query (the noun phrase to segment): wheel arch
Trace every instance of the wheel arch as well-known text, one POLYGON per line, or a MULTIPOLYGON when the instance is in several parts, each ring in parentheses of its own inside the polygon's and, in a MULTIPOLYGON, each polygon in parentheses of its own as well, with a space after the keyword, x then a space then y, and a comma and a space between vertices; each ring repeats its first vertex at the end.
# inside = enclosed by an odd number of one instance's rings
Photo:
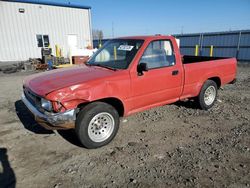
POLYGON ((112 106, 116 109, 120 117, 124 116, 125 109, 124 106, 123 102, 119 99, 114 97, 110 97, 108 98, 104 98, 96 100, 89 102, 85 102, 78 105, 77 108, 81 108, 80 109, 91 103, 98 102, 104 102, 111 105, 112 106))
POLYGON ((217 77, 211 77, 206 80, 211 80, 215 82, 217 86, 218 90, 221 86, 221 81, 220 77, 216 76, 217 77))

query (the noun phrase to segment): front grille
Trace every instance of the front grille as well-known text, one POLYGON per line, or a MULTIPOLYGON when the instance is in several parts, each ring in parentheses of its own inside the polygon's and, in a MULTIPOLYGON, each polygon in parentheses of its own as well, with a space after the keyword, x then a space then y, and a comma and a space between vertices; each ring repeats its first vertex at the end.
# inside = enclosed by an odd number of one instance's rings
POLYGON ((34 106, 41 112, 44 110, 41 108, 41 97, 40 97, 30 90, 29 88, 23 87, 24 94, 28 101, 34 106))

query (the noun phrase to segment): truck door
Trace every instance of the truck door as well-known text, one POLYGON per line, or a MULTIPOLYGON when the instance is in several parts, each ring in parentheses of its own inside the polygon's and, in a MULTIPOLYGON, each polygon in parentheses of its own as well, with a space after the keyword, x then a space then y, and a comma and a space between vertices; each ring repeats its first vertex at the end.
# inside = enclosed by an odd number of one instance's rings
POLYGON ((146 63, 148 67, 148 71, 143 73, 142 75, 136 74, 137 73, 131 75, 132 97, 132 103, 133 109, 138 109, 153 106, 159 104, 165 104, 177 101, 179 99, 182 89, 182 71, 180 62, 176 64, 176 61, 171 41, 169 40, 158 40, 150 43, 144 52, 139 62, 139 63, 146 63))

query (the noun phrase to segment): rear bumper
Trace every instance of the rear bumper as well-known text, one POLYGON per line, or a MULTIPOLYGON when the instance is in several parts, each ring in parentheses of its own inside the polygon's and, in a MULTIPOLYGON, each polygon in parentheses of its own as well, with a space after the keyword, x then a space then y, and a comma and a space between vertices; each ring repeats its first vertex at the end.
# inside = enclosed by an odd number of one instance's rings
POLYGON ((75 127, 76 114, 76 110, 75 109, 66 111, 67 112, 59 113, 42 113, 36 109, 36 107, 31 104, 27 99, 23 93, 22 96, 22 100, 31 113, 33 114, 36 121, 41 125, 47 129, 51 130, 66 129, 70 129, 75 127))

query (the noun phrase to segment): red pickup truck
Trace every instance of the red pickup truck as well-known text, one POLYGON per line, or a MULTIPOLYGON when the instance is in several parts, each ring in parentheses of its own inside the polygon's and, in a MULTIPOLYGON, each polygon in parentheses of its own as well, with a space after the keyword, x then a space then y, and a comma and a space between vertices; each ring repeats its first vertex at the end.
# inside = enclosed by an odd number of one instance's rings
POLYGON ((70 129, 74 128, 81 143, 87 148, 96 148, 107 144, 116 136, 119 126, 119 117, 125 116, 154 107, 171 103, 181 100, 194 99, 197 101, 201 109, 207 110, 213 106, 216 100, 218 88, 226 84, 234 82, 236 77, 237 62, 235 58, 202 57, 196 56, 181 56, 175 37, 169 36, 141 36, 139 37, 127 37, 114 39, 109 41, 93 55, 86 65, 81 65, 70 68, 60 69, 37 74, 27 77, 24 82, 22 100, 34 116, 37 122, 48 129, 70 129))

